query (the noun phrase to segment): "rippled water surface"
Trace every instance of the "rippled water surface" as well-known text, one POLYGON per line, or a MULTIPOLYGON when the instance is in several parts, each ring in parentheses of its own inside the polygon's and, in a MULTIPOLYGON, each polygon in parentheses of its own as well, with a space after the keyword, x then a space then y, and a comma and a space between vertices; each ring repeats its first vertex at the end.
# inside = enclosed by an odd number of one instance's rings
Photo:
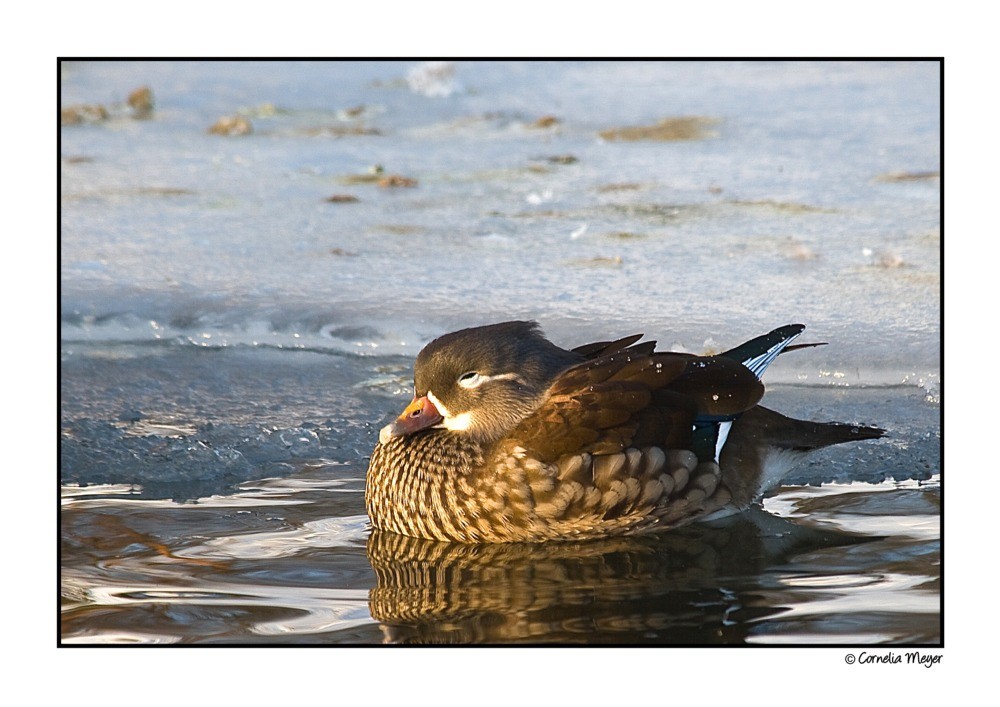
POLYGON ((243 484, 234 494, 187 501, 144 500, 129 487, 65 488, 63 498, 63 640, 68 643, 475 643, 724 644, 935 643, 940 641, 938 517, 941 499, 937 482, 788 487, 761 508, 738 517, 654 537, 540 545, 467 546, 416 540, 369 530, 363 511, 363 468, 314 467, 285 478, 243 484))
POLYGON ((932 62, 361 62, 81 62, 62 65, 61 194, 60 498, 62 643, 260 643, 941 644, 941 547, 939 64, 932 62), (798 418, 875 424, 889 430, 884 440, 826 449, 792 472, 785 486, 748 514, 655 537, 535 546, 467 547, 417 541, 371 532, 364 514, 364 473, 378 430, 409 401, 413 358, 423 344, 448 330, 511 318, 537 319, 555 342, 567 347, 641 331, 670 350, 717 352, 785 323, 806 323, 805 339, 829 344, 782 356, 767 372, 765 405, 798 418), (246 121, 245 134, 217 134, 220 118, 246 121), (144 85, 153 93, 149 112, 128 95, 144 85))

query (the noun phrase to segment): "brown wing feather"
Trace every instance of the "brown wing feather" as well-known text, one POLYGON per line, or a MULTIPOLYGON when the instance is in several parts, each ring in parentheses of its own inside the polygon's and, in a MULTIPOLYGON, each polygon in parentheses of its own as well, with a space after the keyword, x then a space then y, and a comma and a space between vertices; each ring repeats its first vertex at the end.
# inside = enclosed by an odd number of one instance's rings
POLYGON ((507 474, 522 473, 527 514, 554 532, 580 534, 602 531, 610 523, 626 528, 648 522, 666 526, 684 522, 691 517, 724 506, 732 496, 720 480, 721 472, 714 462, 703 470, 691 448, 692 425, 698 414, 736 414, 754 406, 763 390, 755 375, 739 363, 726 359, 670 353, 638 353, 627 339, 622 345, 609 344, 598 350, 614 349, 616 353, 589 359, 562 372, 551 385, 541 406, 518 426, 497 448, 497 465, 507 474))
POLYGON ((613 341, 605 341, 595 342, 579 346, 571 350, 588 358, 595 358, 605 355, 612 354, 634 343, 642 338, 643 334, 636 334, 613 341))
POLYGON ((698 415, 718 415, 723 416, 736 415, 751 409, 764 395, 764 386, 750 370, 738 362, 721 356, 709 357, 698 357, 690 356, 685 370, 669 386, 670 391, 688 396, 697 401, 698 415))
POLYGON ((589 359, 599 358, 626 351, 639 354, 653 354, 656 342, 652 341, 634 345, 644 334, 636 334, 614 341, 604 341, 587 344, 574 348, 573 351, 580 354, 589 359))
POLYGON ((753 407, 763 395, 763 386, 753 373, 739 363, 723 357, 702 357, 668 352, 656 353, 637 352, 633 336, 608 344, 594 344, 595 350, 616 350, 613 354, 591 359, 566 370, 552 383, 541 406, 512 431, 507 440, 528 449, 539 460, 550 463, 569 453, 613 454, 632 446, 659 446, 667 449, 687 448, 695 415, 736 415, 753 407))
POLYGON ((671 354, 636 355, 622 352, 573 366, 559 376, 549 388, 544 404, 509 434, 508 439, 529 450, 536 458, 550 463, 564 455, 584 452, 598 454, 618 452, 633 444, 662 444, 670 429, 679 422, 689 433, 694 407, 686 396, 671 393, 663 389, 684 373, 688 362, 671 354))

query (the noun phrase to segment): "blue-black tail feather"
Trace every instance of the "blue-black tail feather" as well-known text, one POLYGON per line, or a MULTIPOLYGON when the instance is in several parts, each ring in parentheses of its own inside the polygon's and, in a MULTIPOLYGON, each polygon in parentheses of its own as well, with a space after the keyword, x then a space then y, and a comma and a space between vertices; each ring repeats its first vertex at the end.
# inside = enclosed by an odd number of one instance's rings
POLYGON ((805 329, 805 325, 797 324, 782 326, 766 334, 753 339, 720 355, 740 362, 751 371, 760 379, 768 366, 805 329))
MULTIPOLYGON (((791 324, 776 329, 764 335, 757 337, 719 355, 740 362, 760 379, 769 365, 784 351, 823 344, 809 344, 790 346, 793 340, 801 334, 806 326, 799 324, 791 324)), ((713 459, 718 462, 733 422, 739 415, 725 417, 713 416, 701 416, 695 419, 693 429, 693 450, 702 459, 713 459)))

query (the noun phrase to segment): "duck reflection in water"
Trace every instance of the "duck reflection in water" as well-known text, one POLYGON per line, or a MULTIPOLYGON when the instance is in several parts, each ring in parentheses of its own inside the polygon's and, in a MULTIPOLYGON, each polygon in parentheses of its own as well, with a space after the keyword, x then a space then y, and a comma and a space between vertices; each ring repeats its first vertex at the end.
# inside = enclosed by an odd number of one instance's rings
POLYGON ((875 538, 801 526, 755 507, 746 513, 657 535, 616 537, 592 541, 469 545, 419 539, 374 529, 368 541, 368 556, 378 581, 368 597, 371 616, 381 623, 385 642, 411 644, 675 644, 744 644, 755 620, 781 612, 782 608, 762 599, 759 592, 781 588, 780 577, 789 571, 785 565, 793 556, 819 549, 864 542, 875 538))

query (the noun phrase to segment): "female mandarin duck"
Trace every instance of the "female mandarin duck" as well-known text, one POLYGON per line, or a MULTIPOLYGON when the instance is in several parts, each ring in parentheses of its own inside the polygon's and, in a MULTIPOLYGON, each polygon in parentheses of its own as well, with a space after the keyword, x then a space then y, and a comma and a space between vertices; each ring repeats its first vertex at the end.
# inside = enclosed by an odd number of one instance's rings
POLYGON ((401 415, 381 431, 366 477, 366 509, 375 528, 410 536, 466 543, 526 542, 601 537, 669 529, 700 519, 743 510, 778 482, 803 455, 822 446, 883 436, 882 428, 794 420, 757 405, 765 392, 759 376, 782 351, 803 331, 803 325, 787 325, 715 357, 654 351, 655 342, 636 343, 641 335, 564 350, 545 339, 534 322, 515 321, 455 331, 431 342, 418 354, 414 369, 415 397, 401 415))

